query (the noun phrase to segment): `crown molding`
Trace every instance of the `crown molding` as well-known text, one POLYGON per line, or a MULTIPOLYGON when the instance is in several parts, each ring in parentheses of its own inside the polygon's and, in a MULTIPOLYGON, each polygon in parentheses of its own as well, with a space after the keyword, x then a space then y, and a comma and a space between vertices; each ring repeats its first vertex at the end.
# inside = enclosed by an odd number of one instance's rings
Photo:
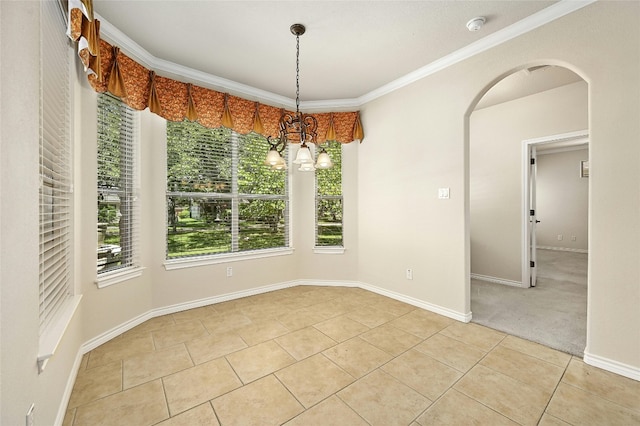
POLYGON ((306 112, 312 113, 317 112, 324 112, 330 109, 335 112, 342 111, 351 111, 360 107, 359 99, 355 98, 353 99, 339 99, 329 100, 307 101, 301 101, 300 108, 306 112))
POLYGON ((117 28, 96 13, 96 17, 100 20, 100 35, 104 40, 116 45, 129 56, 145 66, 164 76, 171 77, 179 77, 180 81, 188 81, 208 88, 268 104, 286 108, 295 109, 295 100, 290 98, 227 79, 203 72, 155 57, 117 28))
MULTIPOLYGON (((304 101, 300 103, 301 109, 311 112, 317 112, 329 110, 351 110, 356 109, 367 103, 444 69, 508 41, 591 4, 598 0, 562 0, 530 16, 502 29, 389 83, 382 86, 357 98, 313 101, 304 101)), ((209 88, 269 104, 291 109, 295 108, 295 100, 290 98, 180 65, 155 57, 102 17, 96 14, 101 24, 100 28, 101 37, 111 43, 119 46, 122 51, 145 66, 159 73, 180 78, 209 88)))

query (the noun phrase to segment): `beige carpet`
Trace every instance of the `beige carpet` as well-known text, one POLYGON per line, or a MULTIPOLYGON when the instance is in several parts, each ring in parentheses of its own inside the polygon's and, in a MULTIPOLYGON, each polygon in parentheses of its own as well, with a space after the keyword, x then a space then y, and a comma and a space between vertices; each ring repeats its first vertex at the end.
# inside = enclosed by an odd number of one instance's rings
POLYGON ((587 271, 587 254, 581 253, 545 250, 538 250, 538 283, 536 287, 525 289, 475 280, 471 280, 471 308, 474 322, 578 356, 582 357, 586 344, 587 271))

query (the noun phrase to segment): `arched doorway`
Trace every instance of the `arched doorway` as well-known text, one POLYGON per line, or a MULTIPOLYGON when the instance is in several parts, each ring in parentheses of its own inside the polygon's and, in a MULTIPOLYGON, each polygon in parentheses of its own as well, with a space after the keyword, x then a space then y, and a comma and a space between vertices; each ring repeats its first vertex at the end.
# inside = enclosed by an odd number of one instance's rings
MULTIPOLYGON (((523 216, 526 194, 526 175, 522 155, 525 142, 552 135, 567 134, 588 128, 588 85, 581 77, 565 67, 542 64, 512 72, 488 88, 469 114, 469 214, 470 280, 468 297, 472 313, 472 321, 574 354, 582 356, 586 344, 587 256, 587 201, 582 199, 584 219, 566 218, 558 222, 558 216, 566 216, 567 209, 548 204, 544 213, 537 211, 537 219, 545 218, 539 229, 544 227, 545 241, 540 259, 546 261, 544 279, 533 289, 523 278, 526 237, 523 231, 523 216), (566 268, 560 267, 568 252, 577 257, 575 272, 582 277, 560 276, 566 268), (584 229, 579 232, 571 224, 573 220, 584 224, 584 229), (548 234, 557 235, 557 239, 550 243, 548 234), (575 287, 572 281, 581 281, 575 287)), ((573 168, 572 186, 558 183, 557 187, 567 192, 565 197, 574 197, 577 193, 588 194, 588 178, 580 178, 580 161, 588 161, 588 150, 585 146, 565 147, 557 146, 548 152, 563 153, 562 168, 573 168)), ((544 265, 537 263, 538 270, 544 265)))

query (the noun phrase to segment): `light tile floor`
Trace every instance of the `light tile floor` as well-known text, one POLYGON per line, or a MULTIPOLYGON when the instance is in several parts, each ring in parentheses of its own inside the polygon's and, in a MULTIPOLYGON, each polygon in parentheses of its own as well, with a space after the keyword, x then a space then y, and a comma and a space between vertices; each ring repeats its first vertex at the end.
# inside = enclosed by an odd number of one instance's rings
POLYGON ((64 421, 64 426, 95 425, 299 425, 306 426, 409 425, 413 426, 446 425, 640 425, 640 383, 584 364, 579 358, 475 324, 466 324, 357 288, 299 286, 151 319, 84 355, 64 421))

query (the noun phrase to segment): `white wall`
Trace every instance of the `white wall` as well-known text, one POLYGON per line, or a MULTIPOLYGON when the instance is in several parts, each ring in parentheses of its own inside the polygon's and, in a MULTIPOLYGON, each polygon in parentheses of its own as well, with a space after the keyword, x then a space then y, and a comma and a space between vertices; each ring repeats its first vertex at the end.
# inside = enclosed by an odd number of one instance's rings
POLYGON ((587 161, 589 157, 588 148, 568 151, 549 153, 539 152, 537 162, 536 196, 538 218, 541 222, 537 226, 536 238, 538 246, 572 250, 586 251, 588 247, 588 178, 580 177, 580 167, 581 161, 587 161), (562 240, 558 240, 558 235, 562 235, 562 240))
POLYGON ((522 140, 588 129, 588 87, 586 82, 582 81, 475 111, 470 116, 470 212, 471 234, 471 273, 521 283, 522 269, 522 140))
POLYGON ((636 167, 640 154, 640 81, 640 33, 635 23, 640 17, 640 4, 636 2, 597 2, 560 19, 366 104, 362 110, 363 125, 368 135, 359 152, 359 268, 361 280, 449 309, 462 315, 469 313, 469 280, 470 251, 468 215, 469 199, 468 176, 469 128, 468 119, 477 99, 499 79, 520 68, 545 64, 563 65, 579 73, 589 84, 590 180, 588 336, 586 355, 589 363, 609 363, 637 375, 640 364, 640 231, 640 168, 636 167), (438 187, 451 187, 451 200, 437 200, 438 187), (414 281, 404 279, 405 267, 414 267, 414 281))
POLYGON ((39 79, 40 60, 39 53, 40 4, 36 2, 2 2, 0 6, 0 113, 1 120, 0 139, 0 192, 2 201, 0 215, 0 257, 2 264, 0 275, 0 338, 2 349, 0 356, 0 376, 1 412, 0 425, 23 425, 30 405, 35 402, 35 415, 40 425, 53 424, 60 406, 64 402, 64 390, 71 375, 78 348, 82 341, 82 324, 79 310, 72 320, 56 354, 50 360, 45 371, 39 375, 36 362, 39 348, 39 326, 38 322, 39 288, 39 79))

